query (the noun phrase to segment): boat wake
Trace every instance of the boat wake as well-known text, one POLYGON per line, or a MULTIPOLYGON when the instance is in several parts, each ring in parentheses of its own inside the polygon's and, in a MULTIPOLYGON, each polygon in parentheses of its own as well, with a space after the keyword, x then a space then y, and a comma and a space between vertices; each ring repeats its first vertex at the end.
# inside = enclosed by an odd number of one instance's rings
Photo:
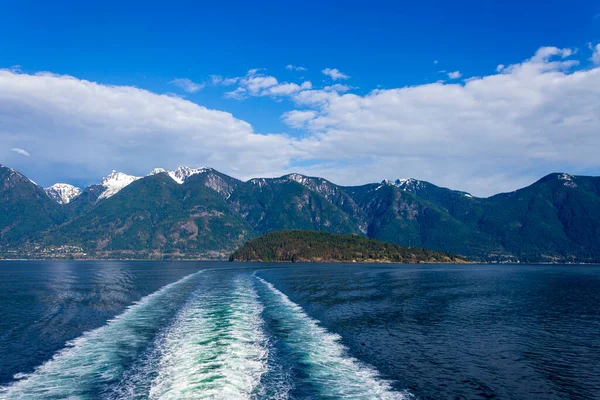
POLYGON ((231 292, 224 294, 221 290, 227 288, 217 287, 207 293, 196 293, 193 300, 183 309, 172 327, 168 330, 160 347, 160 358, 158 375, 153 381, 150 390, 150 399, 213 398, 250 398, 267 368, 266 362, 268 353, 267 339, 262 330, 262 322, 261 318, 262 306, 249 278, 236 277, 231 292))
POLYGON ((10 385, 0 388, 0 399, 70 399, 74 398, 141 399, 242 399, 281 398, 403 399, 411 396, 406 393, 392 390, 391 383, 379 377, 377 371, 353 358, 338 336, 329 332, 269 282, 248 273, 201 271, 168 285, 137 302, 102 327, 86 333, 69 343, 50 360, 38 367, 33 373, 17 376, 10 385))
POLYGON ((303 373, 297 380, 296 386, 311 387, 316 397, 321 398, 360 399, 404 399, 409 397, 408 393, 393 391, 390 383, 378 377, 377 371, 361 363, 356 359, 350 356, 347 348, 340 343, 340 337, 329 332, 319 325, 318 321, 308 316, 299 305, 292 302, 289 298, 270 283, 261 278, 257 278, 262 284, 267 313, 270 313, 274 321, 279 324, 278 331, 282 332, 280 339, 282 346, 290 348, 286 353, 291 354, 298 369, 304 369, 303 373))
POLYGON ((132 363, 154 337, 163 325, 172 318, 172 314, 185 302, 191 288, 197 285, 202 271, 168 285, 136 302, 125 311, 102 327, 88 332, 76 339, 67 343, 65 348, 54 355, 52 359, 38 367, 33 373, 16 376, 18 380, 6 387, 0 388, 0 397, 8 399, 53 399, 98 397, 97 394, 103 392, 120 379, 128 364, 132 363))

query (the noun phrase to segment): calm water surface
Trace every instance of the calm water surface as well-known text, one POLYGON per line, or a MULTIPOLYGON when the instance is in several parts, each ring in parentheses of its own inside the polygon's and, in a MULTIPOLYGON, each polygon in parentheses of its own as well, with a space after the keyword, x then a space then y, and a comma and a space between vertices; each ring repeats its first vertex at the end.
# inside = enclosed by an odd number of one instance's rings
POLYGON ((0 398, 45 399, 68 398, 97 399, 259 398, 452 399, 600 399, 600 266, 446 266, 307 264, 247 264, 204 262, 153 263, 149 262, 0 262, 0 398))

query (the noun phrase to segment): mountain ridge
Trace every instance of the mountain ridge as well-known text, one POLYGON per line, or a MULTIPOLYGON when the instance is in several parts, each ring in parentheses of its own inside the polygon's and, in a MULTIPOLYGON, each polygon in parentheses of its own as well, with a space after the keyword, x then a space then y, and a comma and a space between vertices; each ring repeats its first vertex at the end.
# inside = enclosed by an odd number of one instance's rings
POLYGON ((46 255, 63 246, 73 246, 80 249, 80 257, 121 257, 148 258, 222 258, 242 243, 260 235, 279 230, 296 229, 360 235, 409 247, 421 247, 462 255, 476 260, 540 262, 600 262, 600 178, 556 173, 549 174, 528 186, 515 191, 482 198, 414 179, 402 179, 358 186, 341 186, 319 177, 313 177, 293 173, 277 178, 258 178, 242 181, 206 167, 196 168, 180 167, 177 180, 166 170, 156 169, 143 178, 119 173, 121 186, 113 185, 113 194, 101 196, 108 190, 103 184, 89 186, 63 204, 51 199, 46 191, 16 171, 3 166, 0 170, 0 206, 5 211, 0 223, 0 256, 19 255, 34 257, 43 249, 46 255), (31 218, 23 215, 25 208, 31 218))

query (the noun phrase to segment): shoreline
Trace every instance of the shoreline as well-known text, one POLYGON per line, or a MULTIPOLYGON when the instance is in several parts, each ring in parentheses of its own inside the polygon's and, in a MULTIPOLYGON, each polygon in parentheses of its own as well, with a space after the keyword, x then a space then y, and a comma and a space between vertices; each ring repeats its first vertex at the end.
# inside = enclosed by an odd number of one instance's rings
POLYGON ((116 261, 121 262, 125 261, 144 262, 213 262, 234 263, 257 264, 386 264, 409 265, 417 265, 421 264, 432 265, 567 265, 582 266, 586 265, 593 266, 600 266, 600 262, 500 262, 478 261, 456 262, 406 262, 380 261, 373 260, 367 261, 329 260, 325 261, 273 261, 251 260, 247 261, 241 260, 235 260, 231 261, 227 259, 199 258, 165 259, 148 259, 134 258, 130 259, 124 258, 87 258, 83 259, 61 258, 55 258, 3 259, 0 258, 0 263, 5 262, 33 262, 37 261, 46 262, 54 261, 67 262, 84 262, 107 261, 116 261))

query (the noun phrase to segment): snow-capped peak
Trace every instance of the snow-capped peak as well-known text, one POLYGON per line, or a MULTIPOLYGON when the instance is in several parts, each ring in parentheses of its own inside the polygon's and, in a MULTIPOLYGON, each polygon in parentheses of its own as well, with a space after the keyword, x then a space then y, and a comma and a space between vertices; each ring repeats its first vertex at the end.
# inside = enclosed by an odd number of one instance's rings
POLYGON ((198 174, 203 173, 211 169, 207 167, 193 168, 185 166, 180 166, 175 170, 169 171, 163 168, 156 168, 152 170, 148 176, 155 175, 161 173, 167 173, 176 183, 182 184, 191 176, 198 174))
POLYGON ((391 186, 395 186, 401 188, 408 186, 412 184, 414 184, 420 182, 412 178, 401 178, 394 181, 393 181, 386 179, 384 179, 381 183, 381 185, 391 186))
POLYGON ((422 188, 422 182, 418 180, 411 178, 401 178, 394 181, 384 179, 381 183, 376 189, 377 190, 385 186, 395 186, 404 191, 408 191, 413 192, 418 189, 422 188))
POLYGON ((401 178, 396 180, 393 185, 400 187, 404 186, 409 185, 414 182, 416 182, 414 179, 410 178, 401 178))
POLYGON ((154 168, 149 174, 148 176, 156 175, 156 174, 168 172, 163 168, 154 168))
POLYGON ((101 185, 106 188, 102 194, 98 197, 98 201, 99 200, 110 197, 117 193, 125 187, 136 180, 140 179, 140 177, 132 176, 113 170, 109 175, 102 179, 101 185))
POLYGON ((64 183, 57 183, 44 189, 48 196, 54 200, 58 203, 62 205, 67 204, 82 193, 81 189, 72 185, 64 183))
POLYGON ((169 176, 178 183, 181 184, 190 177, 194 175, 202 173, 208 171, 208 167, 192 168, 185 166, 181 166, 174 171, 168 171, 169 176))
POLYGON ((306 176, 296 173, 291 173, 284 177, 288 179, 288 180, 292 180, 304 185, 308 178, 306 176))

